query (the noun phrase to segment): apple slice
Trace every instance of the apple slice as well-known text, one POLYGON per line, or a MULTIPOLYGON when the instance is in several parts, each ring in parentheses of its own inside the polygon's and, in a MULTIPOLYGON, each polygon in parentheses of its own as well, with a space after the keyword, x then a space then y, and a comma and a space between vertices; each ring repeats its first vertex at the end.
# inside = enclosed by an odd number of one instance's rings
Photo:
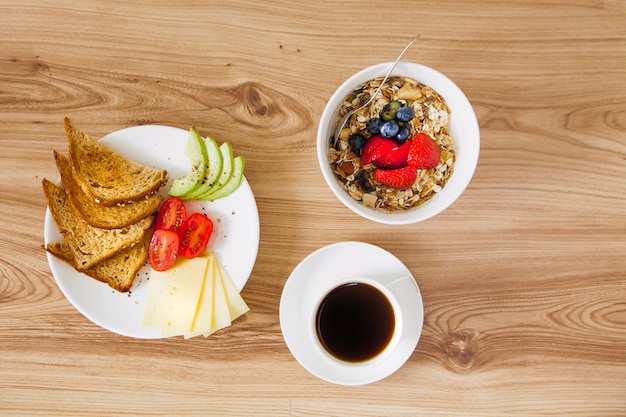
POLYGON ((208 136, 204 140, 207 151, 208 158, 208 162, 204 177, 200 185, 183 196, 184 199, 195 199, 206 193, 217 183, 218 179, 222 172, 223 166, 223 158, 219 147, 214 139, 208 136))
POLYGON ((222 186, 222 187, 202 196, 202 200, 214 201, 225 197, 229 195, 238 188, 242 180, 245 166, 245 162, 242 156, 237 156, 233 161, 233 170, 232 175, 227 183, 222 186))
POLYGON ((233 160, 232 147, 229 142, 223 142, 219 149, 221 153, 223 162, 222 169, 221 173, 217 180, 217 182, 204 193, 201 195, 196 195, 195 198, 204 200, 206 196, 223 187, 230 179, 232 175, 233 171, 233 160))
POLYGON ((174 180, 169 191, 169 195, 179 197, 191 192, 201 184, 206 172, 208 161, 207 149, 204 141, 194 126, 192 126, 190 131, 185 149, 185 154, 189 157, 191 164, 191 170, 188 176, 174 180))

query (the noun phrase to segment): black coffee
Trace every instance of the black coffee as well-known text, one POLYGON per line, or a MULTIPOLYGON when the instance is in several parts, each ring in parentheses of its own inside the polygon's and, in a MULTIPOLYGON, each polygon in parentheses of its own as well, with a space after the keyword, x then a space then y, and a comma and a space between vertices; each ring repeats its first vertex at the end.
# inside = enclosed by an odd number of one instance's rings
POLYGON ((332 355, 341 360, 349 362, 361 362, 371 359, 383 351, 390 341, 394 332, 395 322, 395 317, 392 305, 385 295, 375 287, 367 284, 354 282, 342 285, 334 289, 322 300, 316 315, 316 329, 319 340, 326 350, 332 355))

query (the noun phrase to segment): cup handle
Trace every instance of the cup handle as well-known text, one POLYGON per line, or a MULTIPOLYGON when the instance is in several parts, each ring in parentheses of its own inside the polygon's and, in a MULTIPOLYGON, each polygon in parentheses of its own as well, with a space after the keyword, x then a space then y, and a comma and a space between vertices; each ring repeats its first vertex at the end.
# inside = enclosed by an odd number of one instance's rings
POLYGON ((397 278, 389 282, 385 283, 385 285, 390 291, 395 287, 399 285, 403 284, 408 281, 415 285, 415 280, 410 276, 403 276, 398 278, 397 278))
POLYGON ((385 286, 389 292, 393 295, 400 306, 403 306, 405 302, 410 302, 413 296, 414 292, 419 292, 419 289, 415 280, 411 275, 407 276, 403 276, 396 278, 385 284, 385 286))

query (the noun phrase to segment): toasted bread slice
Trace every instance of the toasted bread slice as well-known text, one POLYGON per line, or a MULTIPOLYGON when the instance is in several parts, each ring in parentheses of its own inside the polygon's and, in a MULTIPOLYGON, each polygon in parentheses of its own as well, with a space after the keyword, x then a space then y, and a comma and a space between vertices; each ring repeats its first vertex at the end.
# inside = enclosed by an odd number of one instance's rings
POLYGON ((69 200, 64 190, 44 178, 42 182, 44 193, 46 197, 50 211, 72 254, 76 269, 82 272, 102 261, 109 258, 121 250, 141 241, 145 233, 150 227, 154 219, 152 216, 146 218, 135 224, 119 229, 104 229, 93 227, 83 220, 69 200))
MULTIPOLYGON (((137 273, 146 262, 148 257, 149 233, 146 233, 144 238, 140 242, 117 253, 110 258, 98 263, 82 272, 91 277, 108 285, 112 288, 120 292, 129 292, 137 273)), ((45 250, 75 268, 76 267, 72 253, 68 244, 63 241, 61 242, 54 242, 45 246, 45 250)))
POLYGON ((54 154, 56 163, 61 176, 62 183, 69 197, 72 204, 76 209, 78 213, 85 221, 91 225, 99 228, 110 229, 122 228, 135 223, 155 213, 164 198, 155 194, 145 196, 135 203, 129 204, 106 206, 96 203, 85 193, 74 178, 69 158, 55 151, 54 154))
POLYGON ((69 153, 74 176, 86 194, 99 204, 110 206, 122 203, 132 203, 156 191, 167 182, 167 171, 148 167, 123 157, 99 142, 91 138, 73 125, 69 118, 65 118, 65 127, 69 143, 69 153))

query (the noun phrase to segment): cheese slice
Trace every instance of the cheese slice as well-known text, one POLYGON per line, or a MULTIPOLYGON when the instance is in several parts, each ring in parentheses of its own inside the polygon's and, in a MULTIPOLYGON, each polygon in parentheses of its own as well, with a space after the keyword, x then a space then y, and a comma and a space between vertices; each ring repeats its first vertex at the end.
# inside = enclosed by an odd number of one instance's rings
POLYGON ((198 306, 195 318, 190 329, 182 335, 187 339, 211 332, 213 309, 214 280, 215 278, 214 267, 215 257, 210 253, 209 255, 203 255, 207 260, 207 266, 205 271, 201 293, 198 302, 198 306))
POLYGON ((159 328, 163 336, 183 335, 186 339, 202 335, 206 337, 218 330, 228 327, 236 319, 247 312, 249 308, 241 296, 231 277, 212 252, 208 251, 204 254, 194 259, 180 258, 170 270, 161 272, 152 270, 150 277, 142 325, 159 328))
POLYGON ((183 335, 189 332, 193 324, 198 310, 200 297, 208 263, 208 259, 203 257, 188 259, 181 257, 176 263, 174 267, 166 271, 151 271, 149 285, 142 325, 159 328, 163 336, 183 335))
POLYGON ((231 325, 230 314, 225 291, 222 280, 219 275, 219 263, 215 257, 215 262, 213 262, 213 274, 215 275, 214 282, 213 307, 213 312, 210 331, 204 334, 205 337, 216 331, 227 327, 231 325))
POLYGON ((214 262, 217 264, 219 275, 222 281, 227 301, 231 321, 233 321, 250 310, 245 302, 229 274, 219 262, 214 262))

